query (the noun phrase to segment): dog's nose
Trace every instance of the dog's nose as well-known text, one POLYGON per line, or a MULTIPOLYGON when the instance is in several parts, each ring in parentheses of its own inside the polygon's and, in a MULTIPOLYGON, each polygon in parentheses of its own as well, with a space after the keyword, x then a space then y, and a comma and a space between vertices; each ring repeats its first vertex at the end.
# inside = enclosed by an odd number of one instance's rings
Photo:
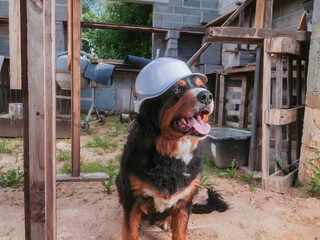
POLYGON ((206 105, 210 104, 212 102, 213 98, 213 96, 209 91, 205 90, 206 91, 202 91, 198 93, 197 97, 198 101, 206 105))

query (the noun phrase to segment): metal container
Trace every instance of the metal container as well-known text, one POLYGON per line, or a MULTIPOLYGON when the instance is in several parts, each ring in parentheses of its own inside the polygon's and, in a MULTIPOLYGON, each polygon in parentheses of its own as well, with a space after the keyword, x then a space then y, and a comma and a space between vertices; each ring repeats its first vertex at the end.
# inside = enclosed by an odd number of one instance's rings
MULTIPOLYGON (((66 90, 71 90, 71 72, 69 71, 60 70, 56 70, 56 80, 61 89, 66 90)), ((85 90, 88 86, 90 82, 89 79, 88 79, 84 77, 84 73, 81 73, 81 90, 85 90)))
POLYGON ((229 128, 212 128, 203 143, 203 153, 204 157, 208 157, 212 159, 216 167, 222 168, 231 167, 231 164, 234 158, 235 160, 235 165, 245 166, 248 165, 248 160, 250 141, 251 133, 247 131, 240 130, 229 128))

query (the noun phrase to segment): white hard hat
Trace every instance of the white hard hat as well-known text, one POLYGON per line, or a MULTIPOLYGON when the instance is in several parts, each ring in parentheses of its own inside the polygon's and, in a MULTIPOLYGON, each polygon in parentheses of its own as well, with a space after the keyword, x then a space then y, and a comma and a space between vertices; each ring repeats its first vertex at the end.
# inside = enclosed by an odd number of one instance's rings
POLYGON ((154 98, 159 96, 167 90, 174 84, 178 81, 186 77, 191 76, 199 76, 204 83, 208 82, 207 81, 207 77, 203 74, 199 73, 192 73, 186 63, 180 60, 175 59, 171 58, 164 57, 162 58, 158 58, 154 60, 147 65, 142 69, 137 77, 135 85, 136 92, 138 97, 142 104, 143 100, 154 98))

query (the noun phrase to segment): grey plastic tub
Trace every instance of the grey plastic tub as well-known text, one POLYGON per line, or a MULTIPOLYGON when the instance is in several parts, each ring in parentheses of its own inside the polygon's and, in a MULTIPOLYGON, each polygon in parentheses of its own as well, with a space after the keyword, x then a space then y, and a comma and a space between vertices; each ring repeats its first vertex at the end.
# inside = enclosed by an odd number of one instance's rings
POLYGON ((247 131, 234 129, 230 128, 212 128, 206 139, 204 140, 203 149, 203 153, 204 157, 208 157, 213 159, 215 166, 222 168, 231 167, 231 164, 234 158, 237 165, 243 166, 248 164, 248 160, 250 141, 251 133, 247 131))

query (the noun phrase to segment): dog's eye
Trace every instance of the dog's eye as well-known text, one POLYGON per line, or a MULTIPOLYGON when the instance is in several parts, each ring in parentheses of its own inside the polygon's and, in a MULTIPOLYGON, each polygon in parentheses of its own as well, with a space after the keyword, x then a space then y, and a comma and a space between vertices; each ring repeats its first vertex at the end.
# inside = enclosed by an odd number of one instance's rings
POLYGON ((179 86, 173 91, 177 94, 180 93, 182 91, 182 87, 180 86, 179 86))

